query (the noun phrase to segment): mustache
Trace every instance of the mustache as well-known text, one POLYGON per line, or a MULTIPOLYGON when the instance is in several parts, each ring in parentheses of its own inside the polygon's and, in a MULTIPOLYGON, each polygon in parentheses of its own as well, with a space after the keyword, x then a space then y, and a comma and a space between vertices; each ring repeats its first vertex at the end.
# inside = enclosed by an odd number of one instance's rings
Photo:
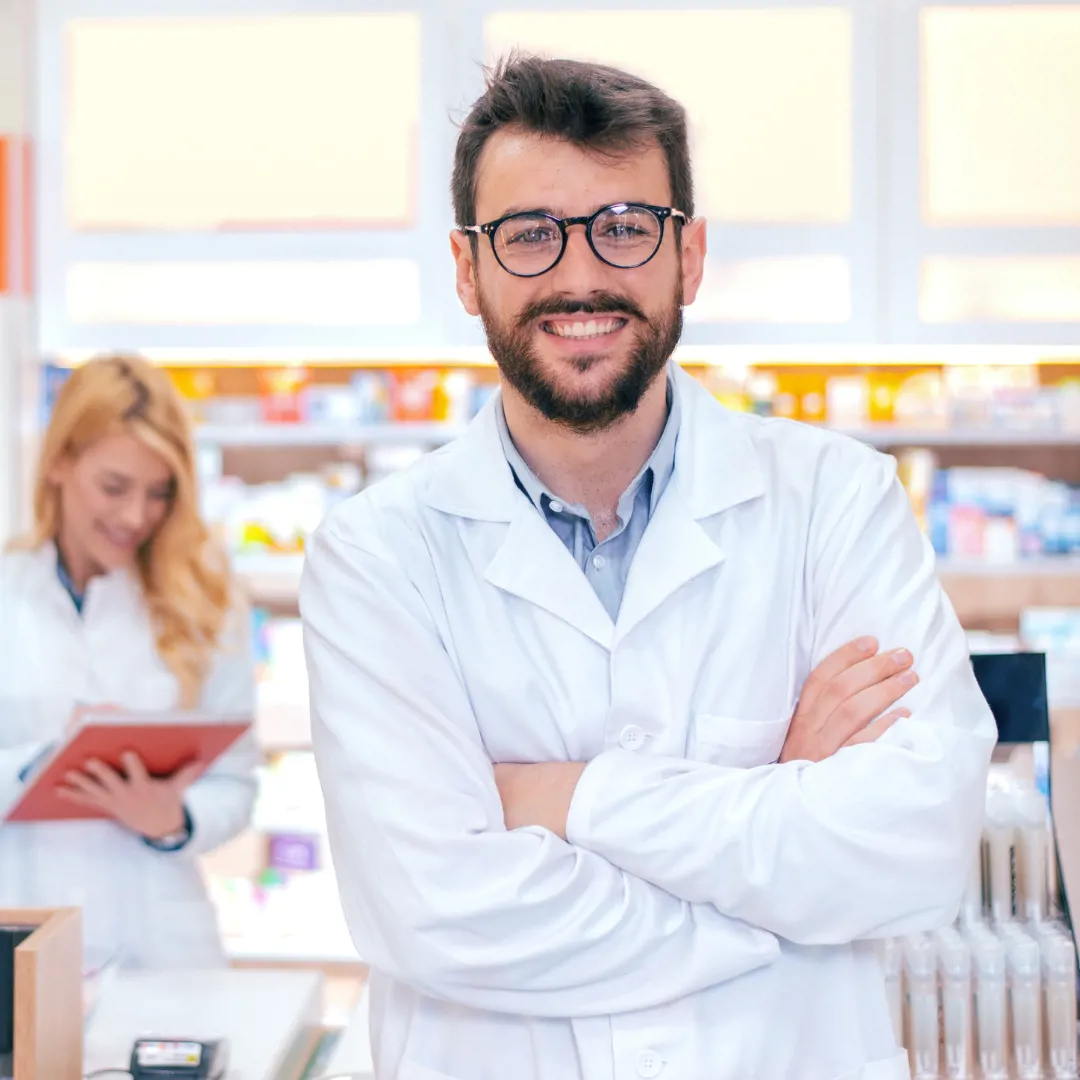
POLYGON ((588 299, 572 300, 568 298, 553 295, 541 298, 528 305, 518 314, 517 321, 519 326, 524 327, 536 320, 546 317, 562 315, 570 316, 575 315, 621 314, 648 323, 648 317, 634 301, 626 296, 609 292, 599 292, 590 295, 588 299))

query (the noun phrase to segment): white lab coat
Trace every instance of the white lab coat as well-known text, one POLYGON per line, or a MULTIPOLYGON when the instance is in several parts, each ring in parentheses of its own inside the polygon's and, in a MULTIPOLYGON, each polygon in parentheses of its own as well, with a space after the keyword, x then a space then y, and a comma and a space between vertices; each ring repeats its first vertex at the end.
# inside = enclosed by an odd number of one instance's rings
MULTIPOLYGON (((192 841, 178 852, 158 852, 112 821, 0 824, 0 908, 75 904, 83 908, 84 940, 92 958, 119 947, 126 966, 164 968, 216 966, 225 962, 214 913, 195 859, 236 835, 249 821, 255 792, 253 739, 245 737, 188 790, 184 798, 193 822, 192 841)), ((81 618, 57 576, 55 547, 50 543, 37 550, 0 556, 0 809, 18 797, 20 771, 46 743, 61 738, 75 703, 114 703, 131 709, 162 710, 178 707, 179 685, 157 653, 149 615, 137 580, 124 570, 90 580, 81 618)), ((201 697, 201 706, 212 711, 252 711, 255 691, 249 620, 238 617, 218 652, 201 697)))
POLYGON ((614 625, 570 554, 510 478, 490 405, 460 440, 335 509, 313 539, 301 588, 317 757, 344 908, 358 950, 371 965, 372 1031, 377 1075, 385 1080, 625 1080, 907 1080, 907 1063, 895 1046, 872 938, 935 927, 955 917, 978 835, 995 724, 971 673, 964 635, 935 576, 933 553, 916 526, 892 460, 854 441, 803 425, 730 413, 680 372, 684 409, 674 474, 640 543, 614 625), (821 763, 776 763, 803 680, 828 653, 864 633, 913 651, 922 682, 905 699, 913 714, 873 744, 845 749, 821 763), (507 832, 490 763, 589 760, 571 808, 567 844, 539 827, 507 832))

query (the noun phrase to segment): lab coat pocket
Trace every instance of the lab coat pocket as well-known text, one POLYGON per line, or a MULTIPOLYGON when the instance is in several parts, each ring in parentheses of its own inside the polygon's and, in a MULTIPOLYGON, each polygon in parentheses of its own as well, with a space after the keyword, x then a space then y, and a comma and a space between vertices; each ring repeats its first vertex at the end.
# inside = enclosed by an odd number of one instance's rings
POLYGON ((765 721, 710 714, 697 714, 694 725, 694 746, 691 757, 719 765, 735 767, 753 767, 777 761, 785 740, 789 724, 789 718, 765 721))

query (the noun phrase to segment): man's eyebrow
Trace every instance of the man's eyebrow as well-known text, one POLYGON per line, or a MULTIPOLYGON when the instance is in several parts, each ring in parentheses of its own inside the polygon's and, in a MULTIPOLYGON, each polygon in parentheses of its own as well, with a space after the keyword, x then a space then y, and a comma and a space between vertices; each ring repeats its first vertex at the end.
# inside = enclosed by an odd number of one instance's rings
POLYGON ((544 206, 528 205, 519 204, 506 208, 498 217, 504 217, 516 214, 533 212, 545 214, 559 218, 566 216, 549 207, 544 206))
MULTIPOLYGON (((505 209, 498 217, 506 217, 516 214, 533 212, 546 214, 559 219, 575 215, 565 214, 554 208, 543 206, 516 204, 505 209)), ((588 213, 593 213, 608 206, 631 205, 653 205, 647 200, 630 198, 617 200, 613 202, 597 205, 588 213)))

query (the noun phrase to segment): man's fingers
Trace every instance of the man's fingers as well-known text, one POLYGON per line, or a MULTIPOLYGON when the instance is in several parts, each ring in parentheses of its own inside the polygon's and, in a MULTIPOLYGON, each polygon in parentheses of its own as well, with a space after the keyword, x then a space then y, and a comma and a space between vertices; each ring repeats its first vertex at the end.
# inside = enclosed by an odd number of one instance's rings
MULTIPOLYGON (((871 721, 891 714, 891 706, 901 699, 915 684, 907 680, 919 677, 913 672, 904 672, 887 681, 855 695, 849 702, 834 714, 831 723, 838 724, 837 737, 843 743, 867 728, 871 721)), ((901 706, 903 712, 910 714, 901 706)))
MULTIPOLYGON (((864 691, 881 684, 912 666, 913 658, 909 651, 901 648, 878 654, 857 664, 836 676, 822 692, 815 703, 815 710, 824 720, 864 691)), ((867 721, 884 710, 880 709, 866 718, 867 721)), ((893 704, 894 698, 886 702, 884 707, 893 704)))
POLYGON ((809 675, 802 689, 799 700, 799 708, 803 710, 811 707, 815 701, 830 683, 844 672, 875 654, 878 648, 878 641, 872 637, 863 637, 844 645, 825 658, 809 675))
POLYGON ((881 717, 918 683, 918 676, 913 670, 906 670, 853 696, 832 714, 828 722, 830 726, 834 725, 838 742, 842 743, 865 728, 874 718, 881 717))
POLYGON ((906 709, 895 709, 886 714, 849 738, 843 745, 850 746, 866 743, 874 742, 899 719, 910 717, 910 711, 906 709))

